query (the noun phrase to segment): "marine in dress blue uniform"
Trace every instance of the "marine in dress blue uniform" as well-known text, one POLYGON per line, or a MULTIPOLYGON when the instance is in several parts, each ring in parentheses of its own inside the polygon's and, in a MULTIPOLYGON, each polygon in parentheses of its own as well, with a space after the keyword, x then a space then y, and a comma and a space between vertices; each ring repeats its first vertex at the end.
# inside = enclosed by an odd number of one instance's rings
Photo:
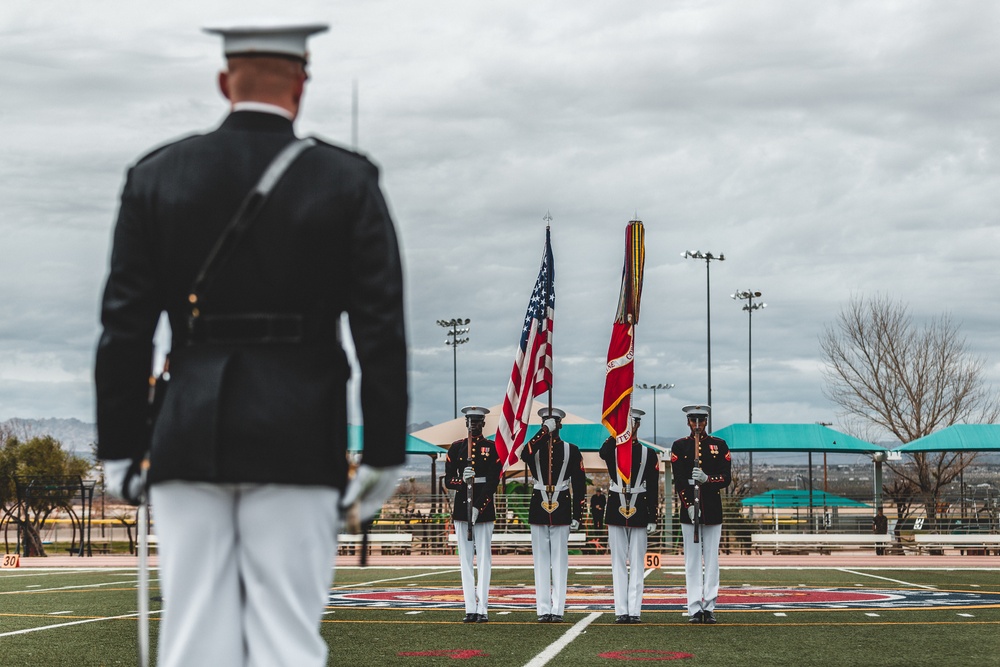
POLYGON ((562 409, 544 407, 537 412, 543 421, 543 428, 521 450, 520 458, 527 465, 533 480, 533 489, 529 509, 529 521, 531 533, 538 622, 562 622, 565 608, 568 571, 568 541, 570 532, 579 529, 586 503, 586 480, 581 453, 576 445, 564 441, 558 436, 565 413, 562 409))
POLYGON ((148 478, 159 540, 161 584, 167 604, 159 638, 159 665, 326 665, 328 646, 318 632, 332 574, 342 494, 361 500, 362 516, 371 516, 392 492, 405 457, 407 391, 402 272, 396 234, 378 182, 378 169, 364 157, 319 140, 291 165, 196 305, 204 327, 189 330, 189 293, 198 272, 226 225, 273 158, 296 138, 293 126, 307 81, 307 36, 327 30, 320 24, 209 29, 222 36, 227 65, 218 82, 231 110, 218 129, 170 142, 140 159, 129 171, 121 197, 101 315, 103 327, 95 360, 98 448, 112 492, 134 500, 142 486, 139 462, 149 454, 148 478), (347 486, 347 359, 338 338, 341 315, 347 313, 362 375, 361 404, 366 426, 362 465, 347 486), (171 385, 154 426, 148 423, 148 398, 154 332, 164 311, 172 329, 171 385))
POLYGON ((629 484, 624 483, 618 476, 615 437, 609 437, 602 445, 600 456, 605 462, 612 482, 609 488, 608 501, 605 518, 608 530, 608 541, 611 554, 616 624, 636 624, 641 622, 641 612, 644 583, 644 560, 649 535, 656 530, 658 503, 658 457, 654 451, 642 445, 636 435, 644 411, 633 409, 631 415, 633 420, 632 467, 629 484))
POLYGON ((683 408, 691 432, 689 436, 675 441, 671 448, 671 461, 675 490, 679 500, 681 526, 684 546, 687 599, 689 623, 716 624, 715 610, 719 587, 719 567, 718 560, 723 518, 723 510, 720 492, 731 483, 731 456, 727 443, 723 440, 705 433, 710 407, 692 404, 683 408), (694 543, 695 494, 700 494, 701 519, 699 523, 700 535, 699 543, 694 543))
POLYGON ((452 514, 460 559, 465 609, 464 623, 488 623, 488 597, 491 574, 492 538, 496 513, 494 496, 500 479, 501 464, 494 442, 482 436, 488 409, 476 406, 463 407, 470 438, 456 441, 450 446, 446 461, 445 486, 455 491, 452 514), (468 500, 468 487, 471 481, 473 489, 472 507, 470 512, 468 500), (468 540, 468 523, 471 519, 473 539, 468 540), (470 439, 472 451, 471 460, 469 456, 470 439), (475 576, 478 568, 478 582, 475 576))

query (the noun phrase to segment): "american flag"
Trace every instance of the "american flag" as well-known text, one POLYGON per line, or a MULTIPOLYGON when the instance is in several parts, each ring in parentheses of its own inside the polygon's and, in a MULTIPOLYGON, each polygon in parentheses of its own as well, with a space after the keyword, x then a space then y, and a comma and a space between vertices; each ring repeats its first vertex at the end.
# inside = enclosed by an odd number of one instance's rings
POLYGON ((552 389, 552 346, 555 297, 554 288, 554 267, 549 228, 547 228, 541 267, 529 302, 522 329, 521 337, 508 386, 495 438, 498 454, 504 470, 517 461, 524 443, 533 397, 552 389))

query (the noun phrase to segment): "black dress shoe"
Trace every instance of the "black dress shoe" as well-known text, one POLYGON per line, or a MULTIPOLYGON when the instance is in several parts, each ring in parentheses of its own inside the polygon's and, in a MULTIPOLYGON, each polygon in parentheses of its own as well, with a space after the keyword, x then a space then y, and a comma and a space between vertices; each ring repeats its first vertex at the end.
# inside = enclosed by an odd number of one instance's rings
POLYGON ((615 623, 618 624, 626 624, 630 623, 630 618, 626 615, 620 615, 616 616, 615 623))
POLYGON ((465 623, 473 623, 477 622, 479 615, 474 613, 466 614, 462 622, 465 623))
POLYGON ((702 622, 706 624, 717 624, 717 619, 712 611, 705 611, 704 613, 702 622))
POLYGON ((478 623, 488 623, 488 616, 485 614, 478 614, 475 622, 478 623))
POLYGON ((699 624, 703 623, 704 614, 702 611, 698 611, 693 615, 689 617, 688 623, 693 624, 699 624))
POLYGON ((559 615, 552 614, 550 617, 549 622, 554 623, 562 623, 563 621, 563 616, 559 615))
POLYGON ((629 623, 632 624, 641 624, 641 620, 639 616, 629 616, 629 623))

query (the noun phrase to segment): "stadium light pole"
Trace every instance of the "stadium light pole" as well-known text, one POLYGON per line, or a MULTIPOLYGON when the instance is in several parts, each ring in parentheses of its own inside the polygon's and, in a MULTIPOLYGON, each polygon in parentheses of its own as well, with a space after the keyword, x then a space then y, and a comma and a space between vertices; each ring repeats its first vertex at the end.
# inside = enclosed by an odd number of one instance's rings
POLYGON ((469 337, 459 338, 461 336, 469 332, 469 328, 458 328, 464 327, 470 323, 470 319, 466 318, 454 318, 450 320, 438 320, 437 325, 451 329, 446 333, 449 337, 444 344, 451 346, 453 351, 453 381, 454 403, 454 418, 457 418, 458 409, 457 392, 457 347, 462 344, 469 342, 469 337))
MULTIPOLYGON (((752 423, 752 315, 754 311, 765 308, 767 304, 762 302, 755 303, 753 299, 761 297, 761 292, 752 290, 743 290, 731 295, 731 298, 735 300, 744 300, 748 302, 741 308, 748 313, 748 423, 752 423)), ((751 494, 753 487, 753 451, 749 452, 749 479, 751 494)))
POLYGON ((748 313, 748 423, 752 423, 752 315, 754 311, 765 308, 768 304, 761 302, 755 303, 753 299, 761 297, 761 291, 743 290, 731 295, 731 298, 735 300, 745 300, 748 302, 741 308, 748 313))
POLYGON ((654 429, 653 440, 654 444, 658 444, 657 440, 656 393, 659 389, 668 390, 674 387, 676 385, 672 384, 659 383, 654 385, 641 384, 637 385, 637 388, 646 389, 651 389, 653 392, 653 423, 654 429))
MULTIPOLYGON (((711 409, 712 405, 712 385, 711 378, 712 374, 711 351, 710 297, 710 263, 714 260, 721 261, 725 260, 724 254, 714 255, 711 252, 703 253, 699 250, 694 252, 688 251, 681 253, 682 257, 691 259, 704 260, 706 264, 706 311, 707 333, 707 404, 711 409)), ((711 433, 712 427, 712 412, 710 409, 707 422, 707 432, 711 433)))

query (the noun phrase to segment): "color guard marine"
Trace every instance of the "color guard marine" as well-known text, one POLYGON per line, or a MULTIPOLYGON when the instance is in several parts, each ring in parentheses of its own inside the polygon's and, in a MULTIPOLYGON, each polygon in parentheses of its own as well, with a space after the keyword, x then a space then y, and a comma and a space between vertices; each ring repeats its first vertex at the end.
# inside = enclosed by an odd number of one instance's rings
POLYGON ((563 441, 559 435, 565 412, 557 408, 546 408, 539 409, 538 414, 543 420, 542 429, 522 449, 520 456, 527 466, 533 479, 533 489, 529 509, 529 518, 532 546, 538 622, 559 623, 563 621, 568 576, 568 540, 570 532, 579 530, 586 504, 586 480, 581 452, 576 445, 563 441))
POLYGON ((491 544, 496 513, 494 495, 500 479, 501 465, 494 442, 483 436, 485 416, 490 411, 484 407, 470 406, 462 409, 468 429, 468 437, 455 441, 449 448, 445 472, 445 487, 456 491, 453 503, 452 517, 454 522, 460 560, 465 610, 464 623, 488 623, 488 595, 491 572, 491 544), (474 557, 478 553, 478 584, 475 576, 474 557))
POLYGON ((611 481, 605 518, 608 530, 608 541, 611 552, 616 624, 640 624, 644 579, 644 559, 649 535, 656 530, 658 499, 658 458, 654 451, 639 442, 637 433, 643 411, 633 408, 631 415, 633 420, 632 437, 632 464, 629 479, 625 481, 618 472, 615 437, 609 437, 602 445, 600 456, 606 463, 611 481))

